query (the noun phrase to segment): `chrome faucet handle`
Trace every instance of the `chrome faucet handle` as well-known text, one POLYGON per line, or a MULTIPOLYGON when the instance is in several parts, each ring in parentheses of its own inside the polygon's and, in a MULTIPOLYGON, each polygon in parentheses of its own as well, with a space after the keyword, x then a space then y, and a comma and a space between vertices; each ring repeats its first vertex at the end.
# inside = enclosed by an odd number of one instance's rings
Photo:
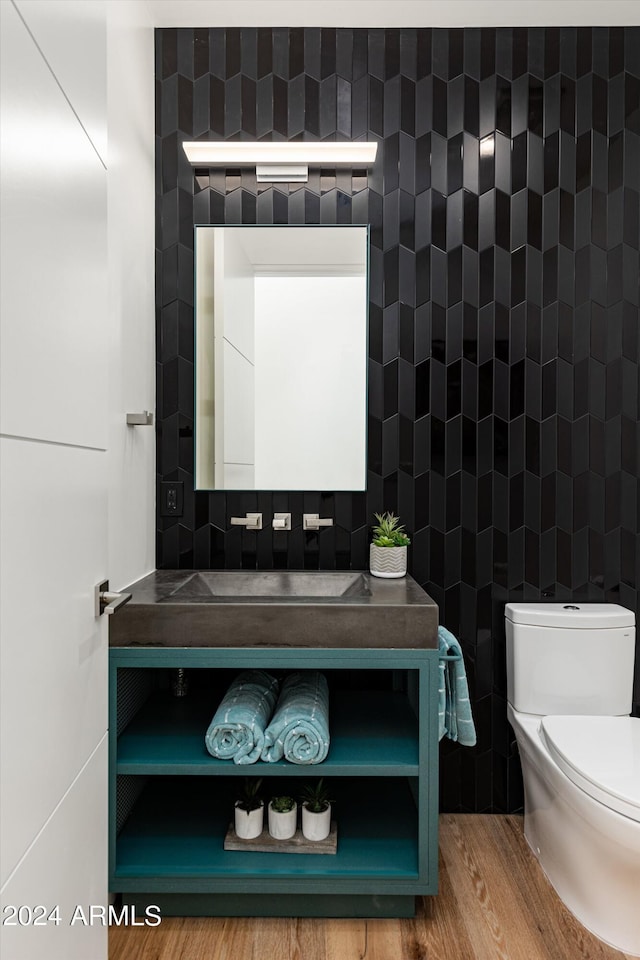
POLYGON ((248 512, 245 517, 230 517, 230 524, 233 525, 245 526, 249 530, 262 530, 262 513, 252 513, 248 512))
POLYGON ((272 526, 274 530, 287 531, 291 531, 291 513, 281 513, 275 512, 272 522, 272 526))
POLYGON ((332 518, 320 518, 319 514, 315 513, 310 514, 303 514, 303 530, 312 531, 317 531, 322 527, 332 527, 334 522, 332 518))

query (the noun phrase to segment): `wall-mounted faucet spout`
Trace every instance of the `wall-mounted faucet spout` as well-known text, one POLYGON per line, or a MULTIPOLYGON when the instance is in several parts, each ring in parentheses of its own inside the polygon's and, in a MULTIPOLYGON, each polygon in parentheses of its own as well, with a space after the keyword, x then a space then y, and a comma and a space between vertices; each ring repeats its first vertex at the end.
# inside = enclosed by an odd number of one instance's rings
POLYGON ((248 513, 243 517, 230 517, 230 525, 235 525, 244 526, 248 529, 253 530, 262 530, 262 513, 248 513))

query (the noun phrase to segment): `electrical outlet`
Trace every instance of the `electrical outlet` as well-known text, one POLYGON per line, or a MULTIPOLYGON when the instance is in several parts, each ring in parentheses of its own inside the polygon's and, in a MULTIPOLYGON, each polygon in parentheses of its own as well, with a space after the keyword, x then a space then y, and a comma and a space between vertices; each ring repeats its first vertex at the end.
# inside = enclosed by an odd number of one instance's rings
POLYGON ((184 486, 183 482, 161 482, 161 508, 160 513, 162 517, 177 517, 183 515, 184 486))

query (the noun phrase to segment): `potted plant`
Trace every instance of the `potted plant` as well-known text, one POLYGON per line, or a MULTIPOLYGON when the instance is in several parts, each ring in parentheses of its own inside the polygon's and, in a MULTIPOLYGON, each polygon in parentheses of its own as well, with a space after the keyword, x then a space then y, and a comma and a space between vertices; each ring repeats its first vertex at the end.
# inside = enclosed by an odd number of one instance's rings
POLYGON ((287 796, 278 796, 272 798, 269 804, 268 811, 268 817, 269 833, 274 839, 281 840, 286 840, 292 838, 295 834, 297 826, 297 804, 293 797, 287 796))
POLYGON ((399 578, 405 576, 407 571, 407 546, 411 542, 399 520, 391 511, 383 514, 375 513, 377 523, 373 529, 373 538, 370 548, 370 571, 372 575, 382 578, 399 578))
POLYGON ((262 783, 262 778, 245 778, 242 796, 235 802, 235 831, 237 836, 242 839, 254 839, 262 834, 264 813, 264 803, 259 794, 262 783))
POLYGON ((302 797, 302 831, 305 838, 312 841, 322 841, 329 835, 331 827, 331 801, 328 797, 328 791, 324 784, 324 779, 322 778, 314 785, 306 785, 303 790, 302 797))

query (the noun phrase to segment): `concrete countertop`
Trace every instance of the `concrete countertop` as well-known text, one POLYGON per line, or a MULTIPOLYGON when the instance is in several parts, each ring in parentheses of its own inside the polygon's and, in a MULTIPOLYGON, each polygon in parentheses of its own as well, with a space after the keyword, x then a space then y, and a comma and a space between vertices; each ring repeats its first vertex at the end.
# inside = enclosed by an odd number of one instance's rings
POLYGON ((132 599, 110 618, 110 646, 336 648, 432 649, 437 647, 438 606, 410 575, 400 579, 381 579, 360 571, 223 571, 157 570, 128 587, 123 591, 132 593, 132 599), (319 595, 303 595, 308 585, 317 581, 319 595), (283 595, 277 595, 278 584, 283 584, 283 595))

